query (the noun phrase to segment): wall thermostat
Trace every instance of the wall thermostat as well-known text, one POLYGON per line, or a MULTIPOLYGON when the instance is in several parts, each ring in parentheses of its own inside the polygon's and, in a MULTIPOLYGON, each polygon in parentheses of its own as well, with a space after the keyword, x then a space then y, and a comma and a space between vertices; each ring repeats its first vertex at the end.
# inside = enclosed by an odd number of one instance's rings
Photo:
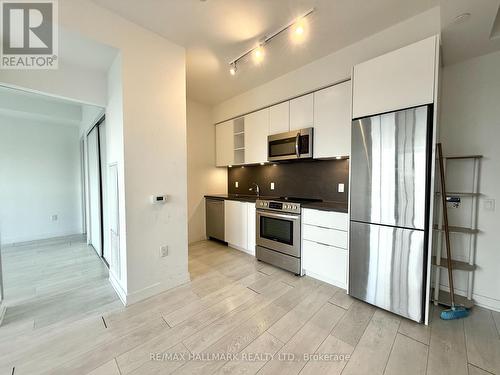
POLYGON ((165 203, 167 200, 167 195, 155 195, 151 196, 151 203, 154 204, 158 204, 165 203))

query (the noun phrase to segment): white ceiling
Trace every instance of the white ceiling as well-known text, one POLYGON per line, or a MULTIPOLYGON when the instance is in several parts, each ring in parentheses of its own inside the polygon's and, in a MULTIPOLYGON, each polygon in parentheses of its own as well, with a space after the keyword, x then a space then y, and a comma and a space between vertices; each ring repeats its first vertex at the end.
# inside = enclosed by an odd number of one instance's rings
POLYGON ((453 63, 474 56, 500 49, 500 40, 490 41, 489 36, 500 0, 286 0, 119 0, 92 0, 96 3, 111 10, 129 20, 157 33, 187 49, 187 77, 188 95, 193 99, 209 104, 216 104, 275 78, 438 5, 442 5, 443 45, 445 63, 453 63), (267 46, 265 61, 258 67, 253 66, 252 60, 239 65, 239 73, 234 78, 228 74, 228 63, 263 38, 289 22, 312 7, 317 10, 307 18, 308 41, 298 45, 291 42, 288 34, 282 34, 267 46), (459 25, 449 25, 452 19, 465 11, 473 14, 468 21, 459 25))

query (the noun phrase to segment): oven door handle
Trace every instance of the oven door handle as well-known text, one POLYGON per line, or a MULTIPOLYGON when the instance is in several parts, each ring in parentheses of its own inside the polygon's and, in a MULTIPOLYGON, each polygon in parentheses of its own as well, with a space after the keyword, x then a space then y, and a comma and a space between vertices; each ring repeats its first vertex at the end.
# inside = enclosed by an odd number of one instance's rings
POLYGON ((298 215, 290 215, 275 213, 268 213, 258 212, 258 215, 272 218, 274 217, 286 219, 294 220, 299 220, 300 216, 298 215))
POLYGON ((298 158, 300 158, 300 152, 299 147, 300 137, 301 135, 299 131, 296 136, 295 145, 295 150, 297 159, 298 158))

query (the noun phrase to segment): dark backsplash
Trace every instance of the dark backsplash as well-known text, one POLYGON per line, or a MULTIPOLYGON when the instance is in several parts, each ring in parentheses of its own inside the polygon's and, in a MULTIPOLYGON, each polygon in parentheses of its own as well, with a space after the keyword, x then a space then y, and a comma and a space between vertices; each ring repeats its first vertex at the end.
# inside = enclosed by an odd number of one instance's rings
POLYGON ((248 190, 254 181, 260 188, 260 194, 264 196, 284 196, 304 198, 318 198, 326 201, 347 202, 349 177, 349 160, 316 160, 254 166, 236 167, 228 168, 228 194, 254 194, 248 190), (346 184, 344 193, 338 193, 338 183, 346 184), (270 189, 270 182, 275 182, 275 190, 270 189), (234 187, 237 180, 240 187, 234 187))

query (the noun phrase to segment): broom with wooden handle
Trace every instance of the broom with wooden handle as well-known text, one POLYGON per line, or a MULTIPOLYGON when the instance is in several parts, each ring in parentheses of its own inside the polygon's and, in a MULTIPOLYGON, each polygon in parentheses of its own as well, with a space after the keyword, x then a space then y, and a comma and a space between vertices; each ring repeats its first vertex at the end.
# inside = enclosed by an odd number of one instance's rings
MULTIPOLYGON (((446 320, 451 320, 463 318, 469 316, 469 311, 462 306, 456 306, 455 301, 453 275, 451 248, 449 229, 448 216, 446 200, 446 189, 444 167, 442 148, 441 142, 437 144, 440 170, 441 194, 443 209, 444 230, 447 256, 447 264, 449 283, 450 291, 451 309, 443 310, 440 315, 441 319, 446 320)), ((439 280, 436 281, 438 288, 439 286, 439 280)))

